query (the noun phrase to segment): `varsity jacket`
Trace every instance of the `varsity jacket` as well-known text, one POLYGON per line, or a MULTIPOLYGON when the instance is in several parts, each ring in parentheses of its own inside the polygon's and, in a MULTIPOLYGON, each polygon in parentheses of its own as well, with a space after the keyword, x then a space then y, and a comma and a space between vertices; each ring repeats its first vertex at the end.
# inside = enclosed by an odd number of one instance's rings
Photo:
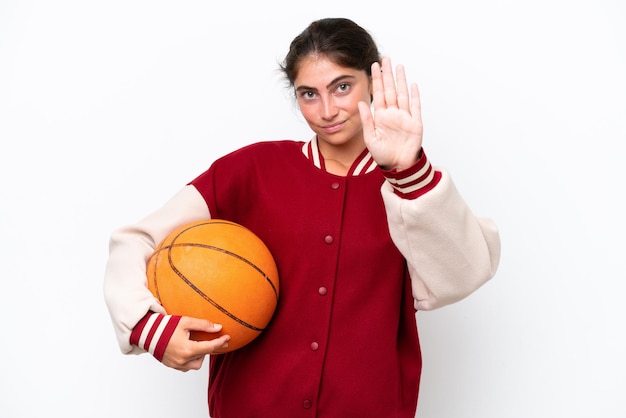
POLYGON ((381 170, 365 149, 345 177, 327 173, 315 139, 308 142, 290 141, 259 142, 242 148, 215 161, 206 172, 194 179, 160 209, 133 226, 120 228, 112 233, 104 287, 106 299, 121 350, 125 353, 151 352, 159 361, 178 319, 166 312, 146 287, 146 263, 156 245, 175 227, 196 220, 211 218, 225 219, 247 226, 265 242, 277 262, 280 280, 280 296, 275 314, 264 332, 248 345, 233 352, 210 356, 208 406, 212 418, 279 417, 415 417, 422 362, 415 311, 436 309, 465 298, 495 275, 501 253, 498 229, 490 219, 475 216, 463 200, 446 171, 432 167, 424 152, 415 166, 400 172, 381 170))

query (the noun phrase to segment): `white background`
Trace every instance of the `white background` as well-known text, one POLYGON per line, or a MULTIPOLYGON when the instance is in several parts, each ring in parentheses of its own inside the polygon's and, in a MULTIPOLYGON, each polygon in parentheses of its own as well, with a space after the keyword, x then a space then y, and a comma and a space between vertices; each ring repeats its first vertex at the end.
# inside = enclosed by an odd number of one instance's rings
POLYGON ((0 2, 0 218, 1 249, 0 328, 1 336, 0 417, 205 417, 207 368, 186 374, 167 369, 150 356, 124 356, 119 352, 101 293, 109 234, 114 228, 137 220, 160 205, 223 153, 255 141, 287 138, 308 140, 311 135, 286 91, 277 69, 292 38, 314 19, 329 16, 348 16, 372 32, 384 54, 407 66, 409 77, 421 85, 426 149, 433 164, 447 167, 475 213, 492 217, 500 227, 504 253, 496 278, 464 301, 438 311, 418 313, 425 358, 418 417, 544 418, 561 417, 626 417, 626 352, 623 298, 625 267, 624 145, 626 130, 626 7, 621 0, 490 0, 384 1, 256 2, 154 1, 4 0, 0 2))

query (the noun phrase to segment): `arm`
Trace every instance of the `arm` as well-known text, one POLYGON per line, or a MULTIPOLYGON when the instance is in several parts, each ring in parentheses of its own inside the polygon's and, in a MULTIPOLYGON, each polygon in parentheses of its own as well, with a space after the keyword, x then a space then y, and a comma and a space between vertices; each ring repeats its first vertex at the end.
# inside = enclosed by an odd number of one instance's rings
POLYGON ((466 297, 495 275, 500 259, 500 241, 498 229, 490 219, 476 217, 459 194, 447 171, 434 171, 424 154, 415 166, 401 172, 385 172, 388 181, 383 184, 381 191, 387 212, 390 233, 394 242, 407 260, 415 302, 415 308, 419 310, 432 310, 458 301, 466 297), (411 179, 418 179, 417 183, 411 179))
POLYGON ((174 367, 177 363, 186 363, 180 354, 172 360, 166 349, 171 336, 185 337, 190 327, 198 327, 209 332, 216 332, 208 321, 189 323, 189 319, 169 316, 147 287, 146 264, 154 249, 172 230, 181 225, 192 221, 210 218, 210 214, 203 198, 194 186, 186 186, 181 190, 161 208, 134 225, 121 228, 111 234, 109 249, 109 257, 106 267, 104 282, 104 295, 121 351, 126 354, 136 354, 149 351, 159 360, 174 367))
POLYGON ((394 77, 390 60, 384 57, 380 66, 376 62, 372 66, 372 85, 374 114, 365 103, 358 104, 364 128, 364 140, 373 157, 387 178, 381 189, 382 196, 385 204, 391 237, 406 259, 411 279, 416 310, 431 310, 461 300, 482 285, 495 274, 500 258, 500 242, 498 230, 493 221, 475 217, 456 189, 448 173, 442 170, 436 171, 429 163, 422 149, 423 130, 419 92, 416 84, 408 85, 403 65, 397 66, 397 83, 394 77))

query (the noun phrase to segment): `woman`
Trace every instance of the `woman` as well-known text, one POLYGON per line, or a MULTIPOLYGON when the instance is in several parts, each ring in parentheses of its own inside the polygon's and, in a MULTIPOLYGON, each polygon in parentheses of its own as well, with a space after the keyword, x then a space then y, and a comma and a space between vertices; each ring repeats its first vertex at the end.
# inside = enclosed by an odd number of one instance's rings
POLYGON ((172 229, 191 221, 212 218, 227 219, 247 226, 266 243, 276 259, 281 280, 281 299, 268 328, 249 345, 226 354, 210 356, 209 411, 213 418, 271 417, 415 417, 421 370, 421 355, 415 316, 417 310, 431 310, 463 299, 492 277, 498 266, 500 247, 498 230, 492 221, 475 217, 456 190, 447 171, 432 167, 422 148, 422 127, 418 86, 408 86, 403 67, 398 65, 395 78, 389 58, 382 58, 368 32, 350 20, 333 18, 314 21, 293 42, 281 68, 296 95, 298 106, 315 136, 309 141, 281 141, 254 143, 220 158, 158 210, 135 225, 113 232, 105 280, 105 296, 123 353, 150 352, 165 365, 184 371, 200 368, 206 355, 229 343, 226 335, 210 341, 190 341, 189 331, 219 332, 221 326, 201 319, 168 315, 146 287, 146 262, 156 246, 172 229))

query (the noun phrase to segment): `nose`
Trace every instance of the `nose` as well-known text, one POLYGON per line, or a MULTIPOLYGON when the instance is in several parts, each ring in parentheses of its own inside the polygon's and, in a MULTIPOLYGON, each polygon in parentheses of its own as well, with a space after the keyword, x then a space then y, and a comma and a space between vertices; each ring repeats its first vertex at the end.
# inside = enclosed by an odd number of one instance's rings
POLYGON ((330 96, 323 97, 321 101, 322 108, 321 111, 321 117, 325 120, 332 120, 338 113, 338 109, 331 94, 330 96))

